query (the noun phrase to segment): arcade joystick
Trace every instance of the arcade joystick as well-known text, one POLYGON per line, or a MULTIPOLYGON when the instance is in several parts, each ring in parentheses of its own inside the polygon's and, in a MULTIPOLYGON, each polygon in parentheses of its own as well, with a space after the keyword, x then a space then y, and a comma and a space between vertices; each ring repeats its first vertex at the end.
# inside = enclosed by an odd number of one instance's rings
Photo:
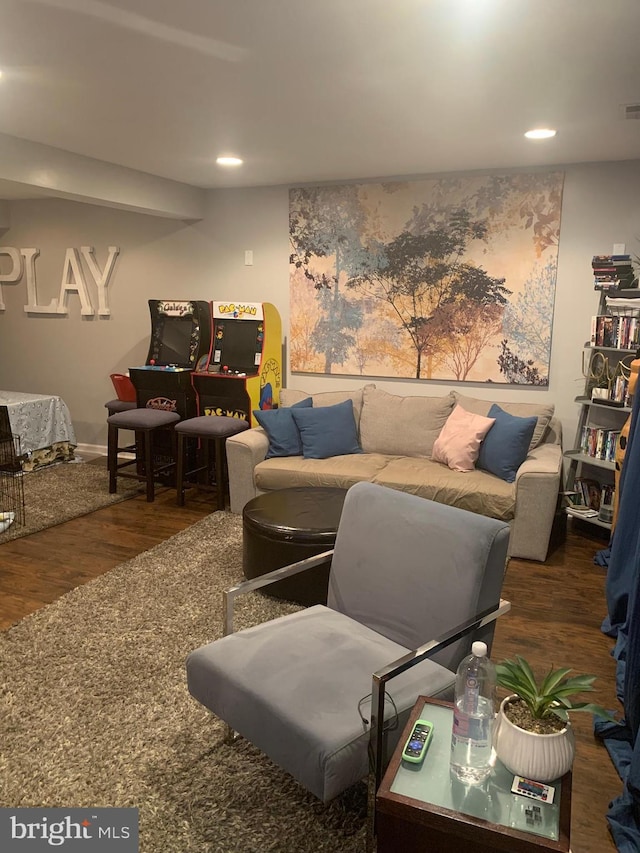
POLYGON ((229 367, 225 365, 222 368, 222 372, 226 374, 230 373, 229 372, 229 367))
POLYGON ((156 360, 152 358, 152 359, 149 360, 149 364, 152 366, 155 366, 156 362, 156 360))

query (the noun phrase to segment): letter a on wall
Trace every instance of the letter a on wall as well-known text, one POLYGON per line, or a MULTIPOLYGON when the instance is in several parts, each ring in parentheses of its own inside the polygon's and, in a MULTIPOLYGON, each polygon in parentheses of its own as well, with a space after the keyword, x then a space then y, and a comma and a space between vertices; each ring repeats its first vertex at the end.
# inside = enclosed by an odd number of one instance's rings
POLYGON ((84 278, 77 249, 73 248, 67 248, 65 258, 58 305, 56 314, 68 314, 67 297, 67 292, 78 292, 81 304, 81 316, 94 316, 94 311, 84 278))

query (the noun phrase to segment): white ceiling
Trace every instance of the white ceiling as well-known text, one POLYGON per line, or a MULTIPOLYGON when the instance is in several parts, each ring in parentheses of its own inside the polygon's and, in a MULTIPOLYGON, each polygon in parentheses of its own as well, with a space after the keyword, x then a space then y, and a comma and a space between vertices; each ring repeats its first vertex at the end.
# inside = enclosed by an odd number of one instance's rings
MULTIPOLYGON (((425 174, 439 172, 640 158, 640 120, 623 120, 621 105, 640 102, 640 0, 221 0, 0 0, 0 133, 43 144, 203 188, 269 185, 425 174), (528 142, 523 131, 537 124, 557 127, 558 137, 548 142, 528 142), (229 152, 244 157, 245 166, 229 171, 214 164, 216 155, 229 152)), ((0 186, 0 198, 25 194, 25 186, 0 186)))

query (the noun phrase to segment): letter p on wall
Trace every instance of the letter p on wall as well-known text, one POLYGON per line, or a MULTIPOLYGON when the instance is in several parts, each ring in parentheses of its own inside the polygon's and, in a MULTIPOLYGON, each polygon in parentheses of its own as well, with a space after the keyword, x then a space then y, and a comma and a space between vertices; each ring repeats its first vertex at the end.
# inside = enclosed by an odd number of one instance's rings
POLYGON ((23 260, 20 251, 14 247, 0 247, 0 311, 5 309, 2 291, 2 282, 16 282, 20 280, 23 274, 23 260), (11 264, 9 271, 5 272, 5 263, 2 256, 9 257, 11 264))

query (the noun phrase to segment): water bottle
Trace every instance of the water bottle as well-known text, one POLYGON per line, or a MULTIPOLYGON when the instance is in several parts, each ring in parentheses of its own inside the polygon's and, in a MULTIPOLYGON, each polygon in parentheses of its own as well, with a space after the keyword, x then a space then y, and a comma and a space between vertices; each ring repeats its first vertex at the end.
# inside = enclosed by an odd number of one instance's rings
POLYGON ((451 769, 455 776, 463 782, 473 784, 482 782, 491 773, 492 735, 494 719, 494 697, 496 681, 495 667, 488 658, 486 642, 477 641, 472 644, 472 654, 464 658, 459 665, 456 676, 451 749, 451 769))

